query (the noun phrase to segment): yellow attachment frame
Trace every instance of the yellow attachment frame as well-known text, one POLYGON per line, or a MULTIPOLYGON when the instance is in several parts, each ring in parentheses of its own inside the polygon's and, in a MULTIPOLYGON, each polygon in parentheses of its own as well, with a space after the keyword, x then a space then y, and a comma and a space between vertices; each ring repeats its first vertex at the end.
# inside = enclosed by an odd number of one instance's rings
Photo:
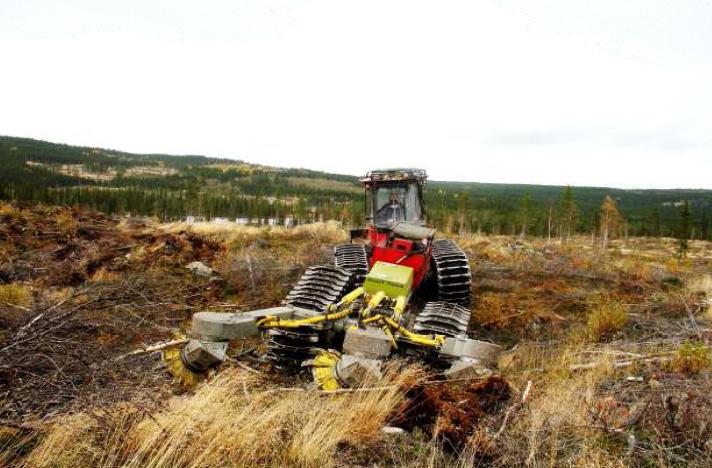
POLYGON ((386 294, 382 291, 378 291, 378 292, 374 294, 369 301, 367 307, 362 311, 361 316, 366 317, 370 316, 371 312, 380 305, 381 302, 386 298, 386 294))
POLYGON ((394 308, 394 312, 393 317, 395 321, 399 321, 403 314, 407 303, 407 296, 400 296, 396 298, 394 308))
POLYGON ((387 333, 395 346, 395 341, 392 334, 393 330, 397 331, 414 343, 430 347, 440 347, 445 341, 445 336, 441 335, 428 335, 418 334, 410 331, 389 317, 379 314, 363 320, 364 324, 376 322, 383 323, 383 330, 389 329, 387 333))
POLYGON ((301 319, 290 319, 284 320, 277 317, 268 315, 257 320, 256 325, 260 328, 297 328, 303 326, 312 325, 328 321, 338 320, 346 317, 350 312, 349 308, 343 308, 350 304, 364 294, 364 287, 359 287, 345 296, 337 303, 329 306, 329 313, 312 317, 301 319))
MULTIPOLYGON (((361 312, 361 324, 378 323, 389 338, 394 348, 398 347, 393 332, 398 332, 413 343, 428 347, 440 347, 445 341, 445 337, 441 335, 427 335, 415 333, 410 331, 398 323, 405 309, 407 302, 407 296, 400 296, 396 298, 392 318, 379 313, 373 316, 371 314, 387 296, 384 292, 379 291, 371 296, 366 308, 361 312)), ((304 326, 313 325, 324 322, 337 320, 347 317, 351 311, 347 306, 351 304, 357 299, 365 294, 364 287, 359 287, 346 295, 337 303, 329 306, 326 314, 300 319, 283 319, 273 316, 266 316, 258 319, 256 323, 259 328, 296 328, 304 326)))

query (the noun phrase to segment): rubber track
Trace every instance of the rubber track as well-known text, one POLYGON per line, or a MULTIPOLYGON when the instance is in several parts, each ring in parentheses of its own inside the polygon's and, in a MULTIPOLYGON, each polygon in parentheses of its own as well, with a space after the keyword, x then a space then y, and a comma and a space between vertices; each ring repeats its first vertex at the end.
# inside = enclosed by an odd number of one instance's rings
POLYGON ((303 361, 309 359, 314 356, 316 352, 314 349, 318 346, 319 336, 319 329, 316 327, 302 327, 294 329, 269 329, 265 334, 267 349, 266 358, 272 362, 273 366, 279 369, 287 371, 295 371, 299 370, 303 361))
MULTIPOLYGON (((327 307, 338 300, 347 292, 352 280, 352 274, 343 269, 330 266, 312 266, 304 273, 297 284, 285 298, 284 303, 298 307, 313 310, 319 312, 325 312, 327 307)), ((319 341, 320 326, 304 326, 294 329, 269 329, 265 334, 267 349, 266 358, 271 361, 276 368, 287 371, 300 371, 302 361, 312 358, 319 341)))
POLYGON ((438 334, 452 337, 460 335, 466 335, 470 319, 471 313, 469 309, 457 304, 450 302, 437 301, 426 303, 423 309, 416 317, 413 329, 415 332, 422 333, 438 334))
POLYGON ((369 263, 365 245, 363 244, 343 244, 335 246, 334 250, 335 262, 335 266, 346 270, 352 273, 355 286, 362 285, 369 270, 369 263))
POLYGON ((351 284, 352 276, 350 272, 341 268, 323 265, 325 266, 312 266, 305 272, 297 284, 286 297, 284 302, 287 304, 320 312, 325 312, 327 307, 331 304, 337 301, 346 293, 351 284))
POLYGON ((437 299, 440 301, 451 302, 467 306, 471 303, 471 274, 469 260, 466 255, 453 240, 446 239, 441 239, 433 242, 432 255, 432 259, 437 287, 437 299))

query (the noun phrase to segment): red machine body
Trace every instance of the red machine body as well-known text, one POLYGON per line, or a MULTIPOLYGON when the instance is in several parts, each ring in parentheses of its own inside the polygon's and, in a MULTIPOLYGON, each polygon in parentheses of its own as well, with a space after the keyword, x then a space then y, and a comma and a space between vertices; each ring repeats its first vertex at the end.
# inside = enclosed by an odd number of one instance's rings
POLYGON ((430 266, 433 230, 425 227, 425 216, 422 206, 422 191, 426 178, 425 171, 414 169, 393 169, 369 172, 362 181, 366 190, 367 214, 367 226, 363 233, 370 251, 369 260, 369 269, 378 261, 408 266, 414 269, 413 287, 417 288, 427 275, 430 266))
POLYGON ((389 240, 390 233, 386 232, 379 232, 375 226, 368 226, 368 242, 371 248, 371 252, 369 264, 369 268, 373 267, 376 261, 380 261, 412 267, 414 271, 413 285, 415 289, 421 283, 428 271, 430 263, 430 250, 429 245, 424 249, 416 249, 416 242, 411 240, 399 238, 393 238, 389 240))

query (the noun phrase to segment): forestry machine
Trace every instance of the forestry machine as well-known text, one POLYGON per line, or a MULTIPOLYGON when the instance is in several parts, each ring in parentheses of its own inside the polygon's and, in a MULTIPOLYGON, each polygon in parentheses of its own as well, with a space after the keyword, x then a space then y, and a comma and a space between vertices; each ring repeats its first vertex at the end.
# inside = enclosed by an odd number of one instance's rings
POLYGON ((277 368, 289 372, 310 369, 317 386, 325 391, 358 385, 367 379, 380 376, 382 361, 396 353, 417 356, 448 378, 464 378, 487 372, 487 367, 495 362, 500 346, 471 339, 466 335, 470 318, 471 276, 468 258, 453 240, 434 238, 435 230, 426 226, 422 194, 427 178, 425 171, 416 169, 390 169, 369 172, 361 181, 365 187, 366 227, 351 230, 351 243, 334 247, 334 264, 309 267, 280 306, 248 312, 226 313, 198 312, 192 318, 191 339, 181 347, 164 351, 164 358, 173 375, 186 385, 197 381, 228 358, 227 348, 230 341, 261 335, 265 342, 265 357, 277 368))

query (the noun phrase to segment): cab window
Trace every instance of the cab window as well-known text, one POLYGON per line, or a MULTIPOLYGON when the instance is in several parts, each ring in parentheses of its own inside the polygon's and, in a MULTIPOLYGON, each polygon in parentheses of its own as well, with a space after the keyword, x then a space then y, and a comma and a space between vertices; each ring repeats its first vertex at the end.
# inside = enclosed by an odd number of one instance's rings
POLYGON ((377 187, 374 194, 375 224, 379 227, 390 227, 399 221, 416 222, 422 220, 422 213, 418 191, 418 187, 416 183, 409 184, 391 184, 377 187))

